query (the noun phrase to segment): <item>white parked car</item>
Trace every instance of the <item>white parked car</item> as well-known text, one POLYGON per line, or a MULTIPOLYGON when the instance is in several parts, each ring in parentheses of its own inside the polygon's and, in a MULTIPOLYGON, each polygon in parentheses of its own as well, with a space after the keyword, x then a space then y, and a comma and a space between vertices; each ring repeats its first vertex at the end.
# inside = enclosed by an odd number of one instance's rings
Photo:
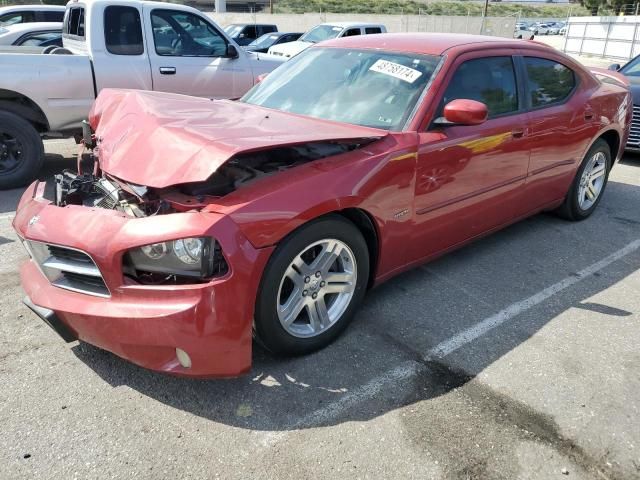
POLYGON ((119 1, 107 0, 69 1, 62 31, 63 48, 54 48, 52 54, 0 53, 0 90, 2 94, 0 105, 0 155, 4 145, 15 145, 13 151, 0 156, 0 189, 17 187, 26 184, 37 175, 44 158, 41 136, 54 133, 65 136, 81 133, 83 124, 96 97, 103 88, 121 88, 162 91, 211 98, 236 98, 242 96, 257 82, 262 74, 270 72, 283 63, 285 59, 244 51, 207 16, 196 9, 184 5, 138 0, 119 1))
POLYGON ((317 25, 307 32, 297 41, 276 45, 268 49, 269 54, 281 57, 290 58, 296 55, 313 44, 330 39, 357 35, 378 34, 387 32, 386 28, 383 24, 369 23, 347 22, 336 22, 317 25))
POLYGON ((560 30, 561 26, 557 24, 553 24, 555 25, 549 25, 548 28, 547 34, 552 35, 558 35, 560 30))
POLYGON ((0 26, 0 46, 5 46, 17 44, 20 44, 23 38, 30 37, 34 35, 50 33, 62 33, 62 22, 39 22, 37 23, 22 23, 4 26, 0 26))
POLYGON ((514 33, 514 38, 521 39, 529 40, 533 40, 534 38, 534 32, 530 31, 524 24, 516 24, 516 27, 514 33))
POLYGON ((12 25, 21 23, 44 22, 62 22, 65 10, 65 6, 45 5, 12 5, 14 6, 0 7, 0 26, 12 25))
POLYGON ((533 32, 536 35, 548 35, 549 33, 550 26, 548 24, 542 23, 540 24, 535 24, 531 26, 528 30, 533 32))

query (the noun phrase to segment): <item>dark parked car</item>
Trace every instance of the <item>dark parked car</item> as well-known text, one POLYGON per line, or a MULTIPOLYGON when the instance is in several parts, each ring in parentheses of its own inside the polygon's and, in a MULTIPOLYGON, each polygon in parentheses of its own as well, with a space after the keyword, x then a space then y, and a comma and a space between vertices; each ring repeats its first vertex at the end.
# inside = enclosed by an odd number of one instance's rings
POLYGON ((251 43, 258 38, 268 33, 277 32, 278 30, 276 25, 270 24, 231 24, 224 28, 224 29, 228 36, 232 38, 238 45, 245 46, 251 43))
POLYGON ((296 33, 274 32, 263 35, 244 47, 245 50, 255 52, 266 53, 271 46, 278 44, 282 44, 298 40, 302 33, 300 32, 296 33))
POLYGON ((629 137, 624 150, 633 151, 640 153, 640 55, 631 60, 623 66, 619 64, 612 64, 608 70, 616 71, 623 75, 629 80, 629 86, 633 100, 633 117, 629 137))

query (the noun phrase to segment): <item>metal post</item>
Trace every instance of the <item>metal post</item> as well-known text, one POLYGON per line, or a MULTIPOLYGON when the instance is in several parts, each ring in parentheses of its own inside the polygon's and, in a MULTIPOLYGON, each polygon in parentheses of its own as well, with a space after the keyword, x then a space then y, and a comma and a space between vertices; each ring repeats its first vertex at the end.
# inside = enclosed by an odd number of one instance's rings
POLYGON ((480 34, 484 34, 483 33, 485 29, 485 23, 488 12, 489 0, 485 0, 482 15, 482 21, 481 25, 480 34))
POLYGON ((605 41, 604 47, 603 50, 602 55, 603 59, 606 55, 606 52, 609 40, 610 33, 613 22, 609 22, 608 25, 605 41))

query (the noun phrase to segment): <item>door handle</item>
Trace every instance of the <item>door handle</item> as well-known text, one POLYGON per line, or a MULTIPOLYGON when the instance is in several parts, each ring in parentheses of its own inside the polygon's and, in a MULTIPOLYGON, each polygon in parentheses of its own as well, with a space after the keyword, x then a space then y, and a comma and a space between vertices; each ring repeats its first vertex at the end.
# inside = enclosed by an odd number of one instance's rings
POLYGON ((516 128, 512 130, 512 136, 515 138, 521 138, 523 137, 525 133, 525 129, 523 128, 516 128))
POLYGON ((587 120, 592 120, 594 117, 593 111, 591 110, 585 110, 584 115, 584 119, 587 120))
POLYGON ((160 74, 167 75, 175 75, 176 73, 176 68, 174 67, 159 67, 159 70, 160 74))

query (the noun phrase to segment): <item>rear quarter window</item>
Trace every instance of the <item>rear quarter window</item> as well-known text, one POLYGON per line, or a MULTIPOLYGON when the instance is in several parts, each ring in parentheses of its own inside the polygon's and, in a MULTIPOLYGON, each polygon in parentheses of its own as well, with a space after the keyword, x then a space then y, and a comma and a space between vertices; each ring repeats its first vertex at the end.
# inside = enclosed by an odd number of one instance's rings
POLYGON ((527 84, 532 108, 540 108, 564 102, 573 92, 577 83, 575 73, 571 69, 560 63, 552 60, 535 57, 525 57, 524 59, 527 75, 527 84))
POLYGON ((141 55, 144 51, 141 22, 139 12, 136 8, 125 6, 108 6, 105 10, 104 22, 105 44, 108 52, 117 55, 141 55))
POLYGON ((365 29, 365 34, 378 34, 382 33, 382 31, 380 27, 368 27, 366 28, 365 29))

